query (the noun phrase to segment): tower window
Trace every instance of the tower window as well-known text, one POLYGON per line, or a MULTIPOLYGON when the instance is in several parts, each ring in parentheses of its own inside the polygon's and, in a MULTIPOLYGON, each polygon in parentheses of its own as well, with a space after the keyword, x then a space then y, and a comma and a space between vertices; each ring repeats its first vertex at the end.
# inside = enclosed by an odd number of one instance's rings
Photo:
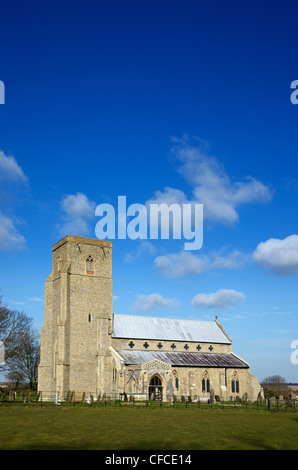
POLYGON ((91 323, 91 314, 89 314, 88 317, 88 322, 91 323))
POLYGON ((89 256, 86 261, 86 273, 89 274, 93 275, 94 273, 93 260, 91 256, 89 254, 89 256))

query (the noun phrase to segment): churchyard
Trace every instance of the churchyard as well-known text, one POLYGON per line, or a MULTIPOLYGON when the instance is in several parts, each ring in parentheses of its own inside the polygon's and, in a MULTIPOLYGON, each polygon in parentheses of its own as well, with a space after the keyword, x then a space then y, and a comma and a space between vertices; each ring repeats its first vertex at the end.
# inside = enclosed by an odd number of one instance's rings
POLYGON ((298 450, 298 414, 295 408, 271 408, 255 409, 243 406, 203 406, 181 403, 176 406, 161 406, 157 404, 140 406, 136 403, 129 406, 104 403, 100 405, 76 405, 30 404, 1 404, 0 409, 0 450, 161 450, 298 450))

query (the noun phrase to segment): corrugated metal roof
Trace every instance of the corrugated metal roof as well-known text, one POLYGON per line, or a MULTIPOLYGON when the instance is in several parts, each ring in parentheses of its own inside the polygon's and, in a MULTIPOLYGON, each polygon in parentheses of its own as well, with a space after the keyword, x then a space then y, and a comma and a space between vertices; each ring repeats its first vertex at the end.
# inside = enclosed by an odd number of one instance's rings
POLYGON ((161 318, 159 317, 150 317, 130 315, 114 314, 113 319, 113 332, 112 336, 116 338, 123 338, 155 340, 185 341, 206 342, 231 344, 229 339, 215 321, 205 321, 161 318))
POLYGON ((201 353, 154 351, 130 350, 116 349, 117 352, 122 358, 127 365, 146 363, 154 359, 158 359, 173 366, 185 366, 208 367, 217 367, 240 368, 248 368, 249 365, 233 354, 201 353))

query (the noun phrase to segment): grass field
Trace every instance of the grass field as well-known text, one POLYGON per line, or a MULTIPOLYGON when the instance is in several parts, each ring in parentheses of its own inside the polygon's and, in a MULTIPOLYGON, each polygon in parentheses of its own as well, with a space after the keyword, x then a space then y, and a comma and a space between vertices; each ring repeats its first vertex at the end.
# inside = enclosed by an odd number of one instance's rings
POLYGON ((156 450, 290 450, 298 450, 298 413, 238 410, 204 409, 136 408, 109 408, 53 406, 43 407, 11 406, 0 408, 0 450, 7 450, 156 450))

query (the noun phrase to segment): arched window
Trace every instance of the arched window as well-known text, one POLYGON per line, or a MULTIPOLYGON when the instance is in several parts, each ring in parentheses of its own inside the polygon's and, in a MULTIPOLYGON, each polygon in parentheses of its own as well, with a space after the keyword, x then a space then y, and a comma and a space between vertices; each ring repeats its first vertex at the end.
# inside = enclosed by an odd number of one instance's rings
POLYGON ((89 274, 94 274, 93 260, 91 256, 90 254, 86 261, 86 273, 89 274))
POLYGON ((113 361, 112 370, 112 378, 113 382, 116 382, 117 380, 117 370, 115 361, 113 361))
POLYGON ((179 382, 178 375, 176 370, 173 370, 173 374, 175 381, 175 386, 178 391, 179 388, 179 382))
POLYGON ((231 389, 232 393, 239 393, 240 391, 240 389, 239 380, 236 372, 235 371, 232 377, 231 384, 231 389))
POLYGON ((205 392, 210 393, 210 380, 207 371, 205 371, 205 372, 202 379, 202 392, 205 392))

